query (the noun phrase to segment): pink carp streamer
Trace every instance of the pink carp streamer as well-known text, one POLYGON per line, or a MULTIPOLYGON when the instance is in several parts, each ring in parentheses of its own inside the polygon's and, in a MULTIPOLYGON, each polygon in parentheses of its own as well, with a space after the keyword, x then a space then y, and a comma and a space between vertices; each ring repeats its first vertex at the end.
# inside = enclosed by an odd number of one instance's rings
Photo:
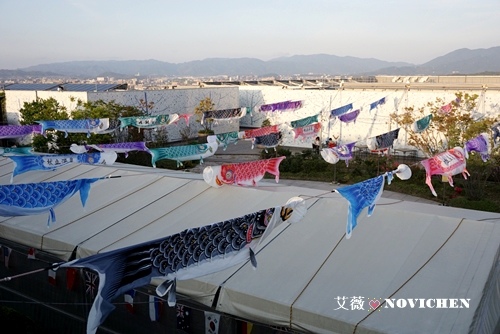
POLYGON ((424 167, 426 171, 426 183, 429 187, 433 195, 437 197, 437 194, 432 184, 431 179, 431 175, 442 175, 447 177, 450 186, 453 186, 453 181, 452 176, 456 175, 461 173, 466 180, 468 175, 470 175, 466 168, 466 160, 464 150, 460 147, 456 147, 449 150, 438 154, 433 157, 421 161, 421 163, 424 167))
POLYGON ((280 131, 279 126, 280 125, 270 125, 272 126, 268 126, 260 128, 242 131, 241 130, 240 135, 239 134, 240 139, 251 139, 262 136, 267 135, 272 133, 276 133, 280 131))
POLYGON ((224 185, 231 185, 233 184, 241 186, 256 186, 258 182, 263 178, 266 172, 275 175, 276 184, 279 180, 279 164, 287 157, 283 156, 278 158, 265 159, 241 163, 229 164, 225 164, 218 166, 209 166, 204 168, 203 175, 204 180, 212 187, 218 188, 224 185))

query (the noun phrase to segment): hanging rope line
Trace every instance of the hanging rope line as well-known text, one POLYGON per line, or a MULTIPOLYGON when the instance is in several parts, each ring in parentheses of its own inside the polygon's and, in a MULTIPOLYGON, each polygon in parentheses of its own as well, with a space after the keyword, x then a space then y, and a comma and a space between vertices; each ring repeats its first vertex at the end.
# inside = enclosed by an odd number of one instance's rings
POLYGON ((409 277, 405 282, 383 301, 371 312, 366 315, 366 316, 356 323, 355 328, 354 326, 353 334, 355 334, 357 329, 358 325, 366 319, 377 310, 385 304, 386 300, 391 298, 398 292, 412 279, 421 271, 448 242, 458 229, 466 218, 462 218, 458 224, 452 232, 436 251, 409 277))
POLYGON ((293 321, 293 307, 295 303, 301 296, 321 270, 331 256, 345 237, 346 233, 344 231, 344 233, 333 248, 313 275, 309 280, 304 287, 291 304, 290 307, 289 317, 290 319, 289 324, 289 328, 292 329, 293 321))

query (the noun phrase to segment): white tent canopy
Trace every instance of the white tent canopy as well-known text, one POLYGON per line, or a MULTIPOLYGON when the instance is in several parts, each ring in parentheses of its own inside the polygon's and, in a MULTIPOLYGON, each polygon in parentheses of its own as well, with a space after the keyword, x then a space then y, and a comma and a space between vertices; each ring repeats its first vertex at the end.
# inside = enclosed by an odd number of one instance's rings
MULTIPOLYGON (((92 184, 86 206, 82 206, 78 195, 55 208, 56 222, 47 229, 47 214, 16 217, 0 217, 0 237, 24 245, 42 250, 67 261, 73 253, 78 258, 170 235, 191 227, 200 226, 239 216, 265 208, 282 205, 292 196, 300 196, 306 199, 308 211, 301 223, 280 227, 257 251, 258 268, 254 271, 249 263, 195 279, 178 282, 178 292, 210 307, 214 304, 217 311, 261 323, 320 333, 414 333, 493 333, 499 329, 500 303, 500 214, 460 209, 382 198, 370 218, 362 213, 350 239, 345 238, 348 203, 339 194, 316 189, 297 187, 261 181, 258 187, 225 186, 219 189, 209 187, 198 174, 115 164, 111 166, 69 165, 52 172, 29 172, 15 177, 14 183, 24 183, 113 176, 120 178, 104 179, 92 184), (369 311, 371 305, 376 306, 377 301, 383 304, 375 311, 369 311), (363 309, 352 309, 355 301, 363 309)), ((0 184, 9 184, 13 166, 10 159, 0 156, 0 184)))

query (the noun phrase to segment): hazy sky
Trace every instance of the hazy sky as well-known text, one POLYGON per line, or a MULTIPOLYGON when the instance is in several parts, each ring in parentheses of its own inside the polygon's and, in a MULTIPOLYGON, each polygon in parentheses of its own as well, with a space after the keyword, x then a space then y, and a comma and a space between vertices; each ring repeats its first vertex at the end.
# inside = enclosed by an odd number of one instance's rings
POLYGON ((399 61, 421 64, 460 48, 478 49, 500 46, 500 0, 377 0, 253 0, 249 1, 233 0, 135 0, 0 0, 0 69, 14 69, 39 64, 79 60, 138 60, 153 59, 174 63, 211 58, 229 58, 250 57, 266 60, 282 56, 318 54, 372 58, 388 61, 399 61))

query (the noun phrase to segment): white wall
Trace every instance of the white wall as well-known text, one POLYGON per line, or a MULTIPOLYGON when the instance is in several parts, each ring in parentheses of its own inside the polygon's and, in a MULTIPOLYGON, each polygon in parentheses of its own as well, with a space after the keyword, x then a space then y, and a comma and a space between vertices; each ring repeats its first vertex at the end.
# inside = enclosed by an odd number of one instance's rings
MULTIPOLYGON (((357 141, 361 145, 365 145, 367 139, 399 128, 398 124, 390 121, 390 114, 396 112, 404 112, 404 107, 412 107, 416 109, 424 106, 429 102, 435 102, 437 97, 449 102, 455 98, 456 90, 421 90, 411 89, 407 92, 404 88, 399 90, 375 89, 313 90, 287 89, 274 86, 240 86, 240 105, 253 107, 254 111, 252 116, 247 116, 241 120, 241 126, 258 127, 265 118, 269 118, 272 124, 288 124, 292 121, 321 113, 322 133, 321 137, 323 141, 332 136, 340 136, 339 142, 346 143, 357 141), (281 102, 287 100, 304 100, 304 107, 295 111, 276 113, 258 113, 259 105, 281 102), (343 123, 338 120, 329 120, 330 110, 353 103, 353 110, 362 109, 355 123, 343 123), (386 103, 370 111, 370 104, 379 100, 385 97, 386 103)), ((500 91, 496 90, 461 91, 461 92, 479 95, 477 112, 500 119, 500 91)), ((284 132, 283 146, 311 147, 312 138, 303 142, 293 139, 293 131, 284 132)), ((394 144, 394 148, 403 148, 407 146, 405 129, 401 129, 397 140, 394 144)))

